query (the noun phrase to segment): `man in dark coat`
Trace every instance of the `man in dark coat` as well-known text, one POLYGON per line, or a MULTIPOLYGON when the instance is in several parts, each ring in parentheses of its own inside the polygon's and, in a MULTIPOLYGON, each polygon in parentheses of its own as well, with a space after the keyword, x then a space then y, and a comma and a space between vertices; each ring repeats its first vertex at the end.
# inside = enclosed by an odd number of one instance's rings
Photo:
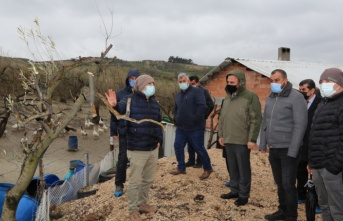
POLYGON ((343 220, 343 179, 342 175, 343 161, 343 73, 341 69, 335 68, 329 68, 324 71, 321 76, 319 81, 321 94, 323 98, 321 102, 318 106, 314 116, 309 139, 309 154, 308 158, 309 164, 309 172, 312 172, 313 179, 318 197, 318 201, 319 205, 322 210, 322 221, 343 220))
POLYGON ((307 102, 308 122, 306 131, 303 139, 303 143, 300 149, 300 160, 298 168, 297 177, 297 186, 298 200, 298 204, 305 203, 306 199, 307 188, 305 186, 308 180, 308 173, 307 169, 308 161, 308 152, 309 134, 311 127, 312 123, 312 119, 319 103, 320 103, 321 99, 320 93, 316 95, 316 87, 315 82, 311 79, 305 79, 299 83, 299 90, 303 95, 307 102))
MULTIPOLYGON (((152 122, 145 122, 138 124, 130 121, 126 121, 127 130, 126 134, 127 138, 127 155, 130 162, 130 173, 127 197, 128 199, 128 207, 130 214, 130 220, 135 221, 144 220, 140 217, 140 213, 156 212, 157 208, 148 204, 147 203, 149 190, 152 184, 156 172, 158 157, 158 150, 163 142, 163 132, 161 126, 152 122)), ((131 100, 130 111, 130 117, 137 120, 150 119, 159 122, 161 121, 161 115, 159 106, 154 97, 155 89, 154 79, 148 75, 141 75, 136 80, 134 87, 134 93, 125 97, 118 103, 115 94, 112 90, 109 90, 106 96, 109 103, 121 114, 126 113, 127 105, 129 99, 131 100)))
POLYGON ((210 158, 204 146, 205 116, 206 105, 205 98, 203 91, 200 89, 189 85, 189 77, 184 73, 180 73, 178 76, 178 83, 181 90, 176 96, 175 105, 174 120, 176 127, 174 146, 176 158, 178 163, 177 169, 170 172, 172 175, 186 174, 185 152, 184 149, 186 142, 190 142, 203 164, 204 173, 198 178, 203 179, 207 179, 213 171, 210 158))
MULTIPOLYGON (((211 113, 214 108, 214 103, 212 98, 208 90, 200 85, 199 78, 196 76, 190 76, 189 79, 190 85, 193 85, 191 86, 196 87, 203 90, 205 97, 207 108, 205 112, 205 119, 209 118, 208 117, 211 113)), ((189 142, 188 144, 188 148, 189 158, 187 164, 186 162, 186 167, 188 167, 192 166, 195 168, 201 168, 202 166, 202 164, 199 156, 198 155, 195 160, 195 150, 189 142)))
MULTIPOLYGON (((126 180, 126 172, 128 160, 127 157, 127 149, 126 124, 124 120, 118 121, 115 116, 111 112, 110 131, 110 136, 115 140, 117 140, 119 134, 119 149, 118 160, 116 168, 117 169, 115 179, 115 184, 116 188, 114 194, 117 198, 124 194, 124 184, 126 180)), ((135 69, 131 69, 128 73, 125 81, 126 85, 125 87, 116 92, 117 101, 119 102, 125 97, 133 93, 133 89, 136 78, 140 76, 139 71, 135 69)), ((112 143, 110 150, 112 151, 114 147, 112 143)))

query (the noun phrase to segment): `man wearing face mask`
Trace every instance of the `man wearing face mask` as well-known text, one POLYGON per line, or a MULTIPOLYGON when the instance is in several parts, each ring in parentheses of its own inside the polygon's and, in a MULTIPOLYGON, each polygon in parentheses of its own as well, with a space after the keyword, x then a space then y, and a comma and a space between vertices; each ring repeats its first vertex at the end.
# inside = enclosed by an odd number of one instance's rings
POLYGON ((204 173, 198 178, 203 179, 207 179, 213 171, 209 156, 204 146, 205 117, 206 106, 204 92, 200 89, 189 85, 189 79, 187 75, 181 72, 178 76, 178 83, 181 90, 176 96, 174 116, 174 120, 176 127, 176 131, 174 145, 175 153, 178 164, 176 170, 169 172, 174 175, 186 174, 186 169, 184 149, 186 142, 190 143, 199 157, 203 165, 204 173))
POLYGON ((341 69, 335 68, 329 68, 324 71, 321 76, 319 81, 321 94, 322 94, 323 98, 321 102, 318 106, 313 118, 309 141, 309 172, 312 172, 313 178, 320 207, 322 210, 322 221, 343 220, 343 179, 342 175, 343 161, 343 73, 341 69))
MULTIPOLYGON (((111 112, 110 130, 111 142, 118 139, 119 134, 119 148, 118 161, 116 167, 115 185, 116 187, 114 194, 117 198, 124 194, 124 184, 126 180, 126 172, 128 160, 127 159, 127 144, 125 120, 118 121, 115 116, 111 112)), ((119 102, 125 97, 133 93, 133 89, 136 78, 140 76, 139 71, 135 69, 131 69, 128 73, 125 81, 126 87, 121 89, 116 92, 117 101, 119 102)), ((113 151, 115 145, 111 144, 110 146, 110 150, 113 151)))
MULTIPOLYGON (((147 203, 149 190, 152 184, 156 170, 158 158, 158 150, 163 141, 163 134, 161 126, 150 122, 145 122, 138 124, 130 121, 126 121, 127 131, 127 155, 130 162, 130 172, 128 190, 127 189, 128 206, 130 214, 130 220, 134 220, 137 221, 142 220, 139 213, 157 212, 157 208, 148 204, 147 203)), ((141 75, 136 80, 134 86, 134 93, 124 98, 119 102, 117 102, 116 95, 111 89, 106 93, 107 101, 121 114, 126 113, 128 99, 131 99, 130 112, 130 117, 137 120, 150 119, 160 122, 161 118, 160 109, 158 104, 154 97, 155 89, 154 79, 148 75, 141 75)))
POLYGON ((225 147, 227 165, 229 169, 231 193, 223 194, 220 197, 224 199, 237 199, 234 204, 237 206, 242 206, 248 203, 248 198, 250 197, 251 181, 250 151, 255 148, 261 124, 261 106, 257 95, 249 90, 245 86, 245 73, 239 70, 233 70, 228 73, 226 77, 227 84, 225 88, 227 95, 224 100, 222 106, 219 119, 218 135, 220 144, 225 147))
POLYGON ((305 79, 299 83, 299 91, 304 97, 307 102, 307 106, 308 118, 307 128, 303 139, 303 143, 300 149, 300 160, 298 168, 297 177, 297 186, 298 200, 298 204, 305 203, 306 199, 307 188, 305 186, 308 180, 308 173, 307 169, 308 161, 308 152, 309 134, 312 123, 312 119, 319 103, 320 103, 321 99, 320 93, 316 95, 316 87, 315 82, 311 79, 305 79))
MULTIPOLYGON (((205 112, 205 118, 206 120, 214 108, 214 103, 210 94, 208 90, 200 85, 199 78, 196 76, 190 76, 189 79, 189 83, 194 87, 196 87, 203 90, 206 102, 207 108, 205 112)), ((188 167, 192 166, 195 168, 201 168, 202 166, 202 164, 198 155, 195 160, 195 151, 193 147, 192 147, 190 143, 188 143, 188 148, 189 158, 187 164, 186 162, 186 167, 188 167)))
POLYGON ((277 69, 271 72, 271 88, 272 92, 267 99, 265 106, 260 136, 260 151, 264 153, 269 151, 269 161, 271 165, 274 180, 277 185, 277 191, 279 203, 278 210, 272 214, 265 215, 265 219, 270 220, 297 220, 297 198, 296 181, 298 162, 300 156, 299 151, 307 126, 307 104, 302 94, 292 88, 292 84, 288 81, 286 71, 277 69))

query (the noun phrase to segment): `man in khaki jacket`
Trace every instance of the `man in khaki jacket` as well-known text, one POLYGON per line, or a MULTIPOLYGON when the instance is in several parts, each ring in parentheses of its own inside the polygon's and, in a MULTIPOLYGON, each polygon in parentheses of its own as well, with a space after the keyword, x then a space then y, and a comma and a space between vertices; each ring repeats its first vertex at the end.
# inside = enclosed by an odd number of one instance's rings
POLYGON ((231 192, 227 194, 222 194, 220 198, 227 199, 239 198, 235 202, 235 206, 241 206, 247 204, 250 195, 251 181, 251 176, 250 155, 251 149, 255 148, 257 139, 262 121, 261 106, 257 95, 249 90, 245 86, 245 73, 239 70, 233 70, 235 71, 230 71, 226 77, 227 83, 225 88, 227 95, 223 102, 219 120, 219 143, 225 147, 226 155, 226 159, 230 169, 230 174, 231 192))

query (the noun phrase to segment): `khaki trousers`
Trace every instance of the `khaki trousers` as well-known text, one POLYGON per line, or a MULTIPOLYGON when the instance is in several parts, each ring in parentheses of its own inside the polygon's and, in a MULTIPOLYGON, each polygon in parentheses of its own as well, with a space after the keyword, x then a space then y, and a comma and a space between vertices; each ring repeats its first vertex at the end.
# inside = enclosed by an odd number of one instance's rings
POLYGON ((127 194, 128 200, 128 204, 129 212, 131 212, 139 209, 139 206, 146 203, 148 198, 149 189, 153 182, 154 177, 156 172, 158 157, 158 153, 159 147, 151 151, 132 151, 128 150, 127 154, 130 164, 130 171, 128 189, 127 194))

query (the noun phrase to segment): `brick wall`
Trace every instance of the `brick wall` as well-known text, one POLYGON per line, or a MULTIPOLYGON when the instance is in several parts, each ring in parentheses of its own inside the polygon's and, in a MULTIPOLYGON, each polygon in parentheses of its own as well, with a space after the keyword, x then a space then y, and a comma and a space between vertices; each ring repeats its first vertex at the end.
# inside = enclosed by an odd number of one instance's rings
MULTIPOLYGON (((256 72, 246 68, 246 67, 238 63, 234 63, 233 65, 228 67, 226 70, 222 71, 211 80, 205 86, 210 93, 212 97, 224 97, 227 95, 225 91, 226 81, 226 76, 230 71, 235 70, 241 70, 245 73, 246 79, 246 88, 256 93, 259 98, 261 105, 262 112, 263 112, 267 96, 271 93, 270 86, 270 79, 256 72)), ((206 127, 210 129, 210 120, 208 118, 206 127)), ((217 119, 214 120, 214 125, 218 124, 217 123, 217 119)))

